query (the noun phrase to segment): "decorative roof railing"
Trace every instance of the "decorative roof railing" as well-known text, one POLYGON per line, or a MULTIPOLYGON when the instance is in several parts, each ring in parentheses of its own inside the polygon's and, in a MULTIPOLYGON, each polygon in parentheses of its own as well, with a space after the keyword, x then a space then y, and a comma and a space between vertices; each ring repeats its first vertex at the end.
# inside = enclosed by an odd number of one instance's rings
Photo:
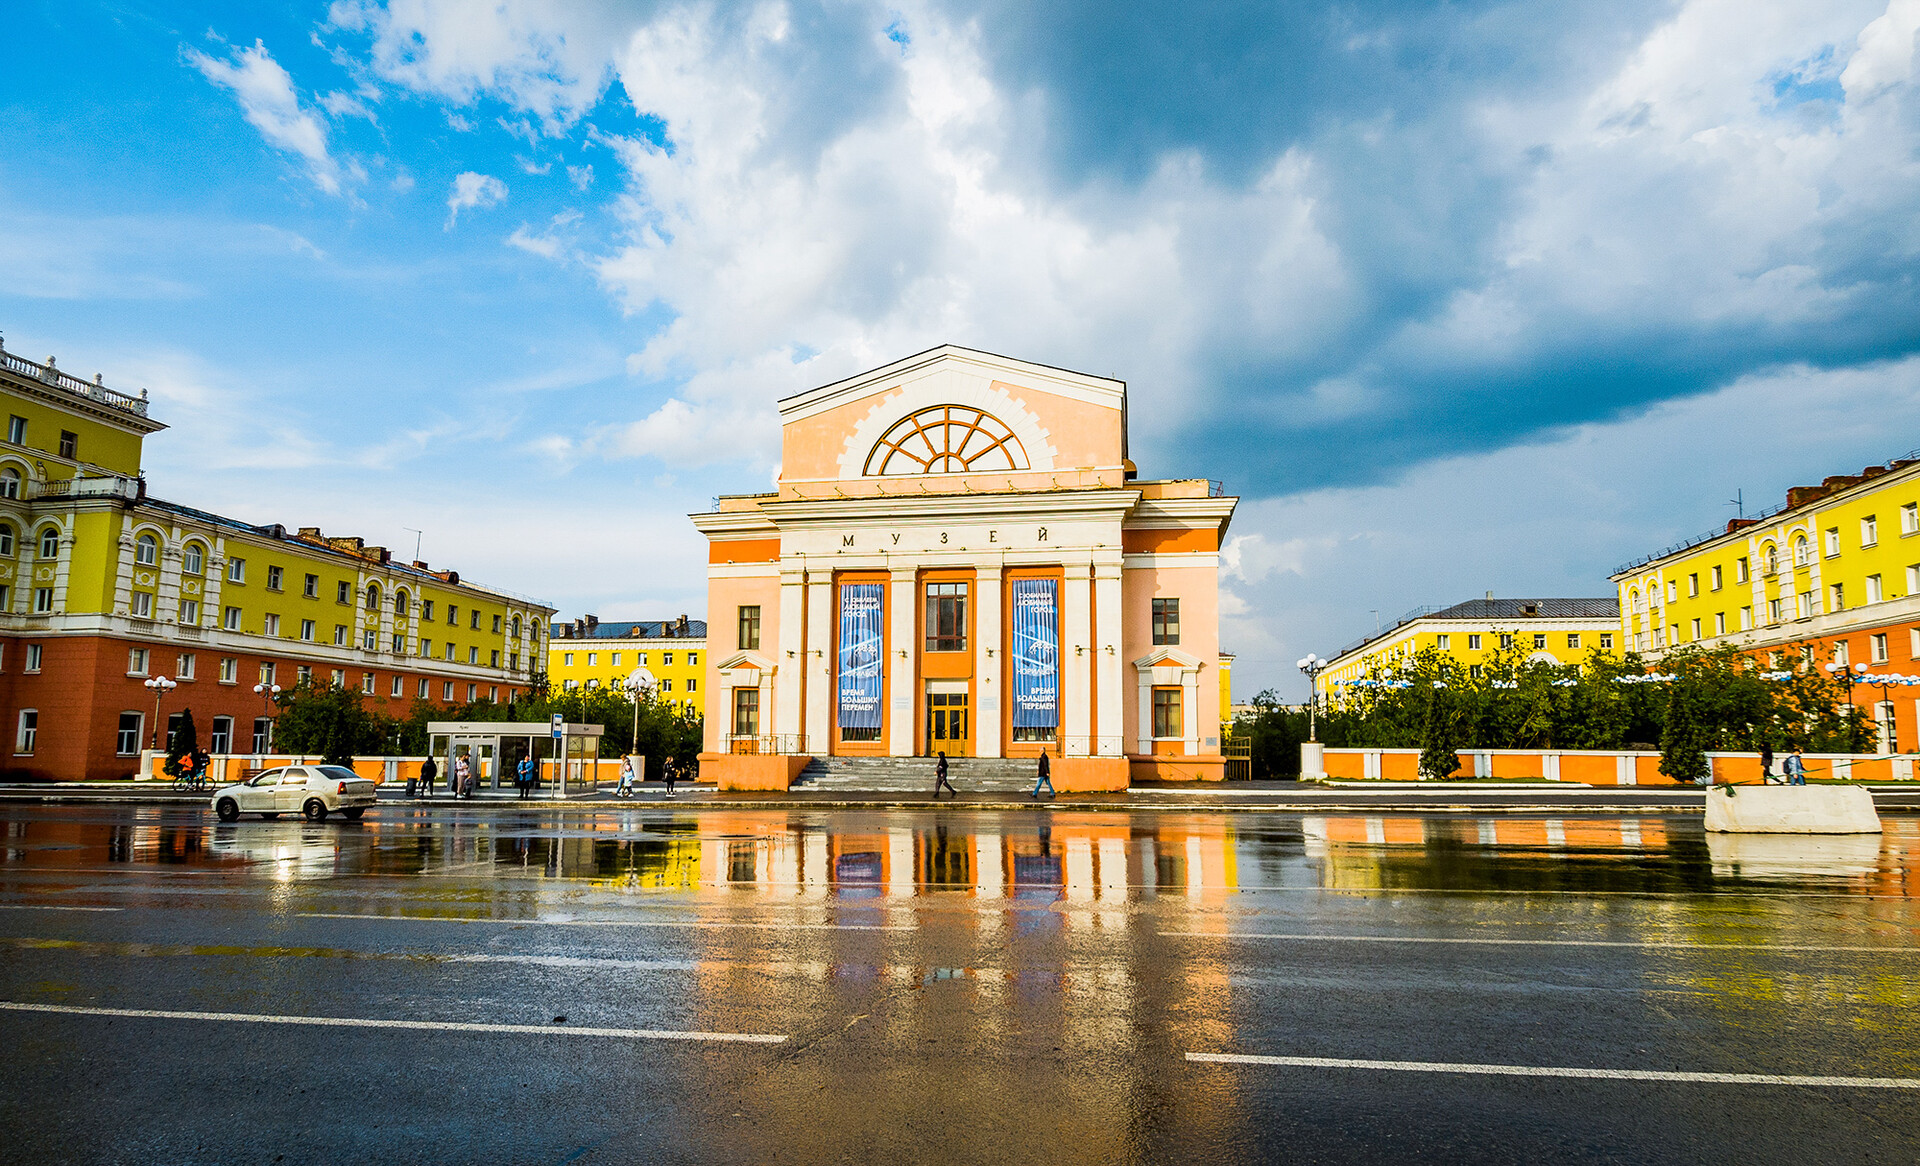
POLYGON ((44 365, 6 351, 0 346, 0 367, 14 373, 75 394, 99 403, 144 417, 148 415, 148 397, 145 389, 135 396, 109 389, 102 382, 103 378, 97 376, 94 382, 85 381, 59 370, 51 355, 44 365))
POLYGON ((1358 648, 1372 641, 1383 637, 1405 625, 1423 616, 1432 614, 1445 609, 1440 605, 1427 605, 1414 608, 1398 617, 1392 626, 1378 630, 1374 633, 1365 635, 1346 645, 1334 654, 1333 659, 1337 660, 1358 648))

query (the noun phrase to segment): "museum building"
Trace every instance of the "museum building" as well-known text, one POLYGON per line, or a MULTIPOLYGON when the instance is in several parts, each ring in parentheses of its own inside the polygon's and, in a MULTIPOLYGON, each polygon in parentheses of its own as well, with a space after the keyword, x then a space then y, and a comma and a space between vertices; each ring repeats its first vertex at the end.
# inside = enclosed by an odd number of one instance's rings
POLYGON ((708 697, 703 771, 728 788, 785 788, 813 756, 1036 758, 1046 751, 1061 789, 1119 789, 1141 779, 1220 780, 1222 776, 1217 556, 1236 503, 1207 480, 1140 480, 1128 455, 1125 383, 947 345, 780 401, 783 462, 774 492, 720 497, 714 511, 690 516, 709 541, 708 697))

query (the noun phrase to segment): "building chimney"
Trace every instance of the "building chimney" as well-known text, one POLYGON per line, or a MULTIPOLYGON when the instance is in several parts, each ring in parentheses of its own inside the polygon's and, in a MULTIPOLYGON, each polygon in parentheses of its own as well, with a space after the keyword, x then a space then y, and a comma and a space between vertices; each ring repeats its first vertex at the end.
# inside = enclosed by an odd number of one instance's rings
POLYGON ((1485 599, 1491 602, 1494 598, 1494 592, 1490 590, 1485 592, 1485 599))

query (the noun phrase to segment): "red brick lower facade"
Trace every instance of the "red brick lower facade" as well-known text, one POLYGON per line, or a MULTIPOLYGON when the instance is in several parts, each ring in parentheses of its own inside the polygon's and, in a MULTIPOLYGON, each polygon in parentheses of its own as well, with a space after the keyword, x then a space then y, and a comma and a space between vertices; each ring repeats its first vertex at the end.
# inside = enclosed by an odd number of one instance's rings
MULTIPOLYGON (((129 675, 130 650, 144 648, 151 652, 148 674, 168 676, 179 683, 160 704, 162 735, 167 718, 191 708, 202 748, 211 750, 216 718, 232 718, 230 753, 252 752, 256 718, 273 715, 253 689, 266 665, 272 663, 274 682, 289 690, 297 683, 299 666, 310 666, 316 679, 329 680, 340 662, 261 655, 217 647, 202 648, 86 635, 0 638, 0 780, 81 780, 131 777, 139 767, 139 751, 156 741, 154 693, 143 685, 147 675, 129 675), (178 656, 185 649, 195 655, 193 679, 178 676, 178 656), (123 713, 140 718, 130 744, 122 730, 123 713), (223 659, 235 659, 231 682, 219 679, 223 659), (30 646, 40 652, 39 669, 28 671, 30 646)), ((420 681, 428 681, 428 702, 441 706, 467 704, 471 687, 474 699, 510 700, 525 693, 525 686, 422 670, 399 669, 375 663, 345 667, 348 685, 360 687, 365 673, 374 673, 373 690, 364 697, 370 712, 404 718, 419 696, 420 681), (401 695, 392 696, 394 677, 401 678, 401 695), (455 685, 451 700, 444 695, 447 683, 455 685)))

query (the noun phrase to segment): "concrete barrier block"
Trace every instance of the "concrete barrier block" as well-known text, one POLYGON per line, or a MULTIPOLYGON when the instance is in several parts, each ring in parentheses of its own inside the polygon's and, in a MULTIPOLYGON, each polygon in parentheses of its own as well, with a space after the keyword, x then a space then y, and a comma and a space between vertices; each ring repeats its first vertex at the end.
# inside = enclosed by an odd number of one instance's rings
POLYGON ((1705 830, 1717 833, 1823 834, 1880 834, 1882 827, 1868 790, 1849 786, 1715 786, 1706 793, 1705 830))
POLYGON ((1301 778, 1311 780, 1328 776, 1325 763, 1325 745, 1315 742, 1300 744, 1301 758, 1301 778))

